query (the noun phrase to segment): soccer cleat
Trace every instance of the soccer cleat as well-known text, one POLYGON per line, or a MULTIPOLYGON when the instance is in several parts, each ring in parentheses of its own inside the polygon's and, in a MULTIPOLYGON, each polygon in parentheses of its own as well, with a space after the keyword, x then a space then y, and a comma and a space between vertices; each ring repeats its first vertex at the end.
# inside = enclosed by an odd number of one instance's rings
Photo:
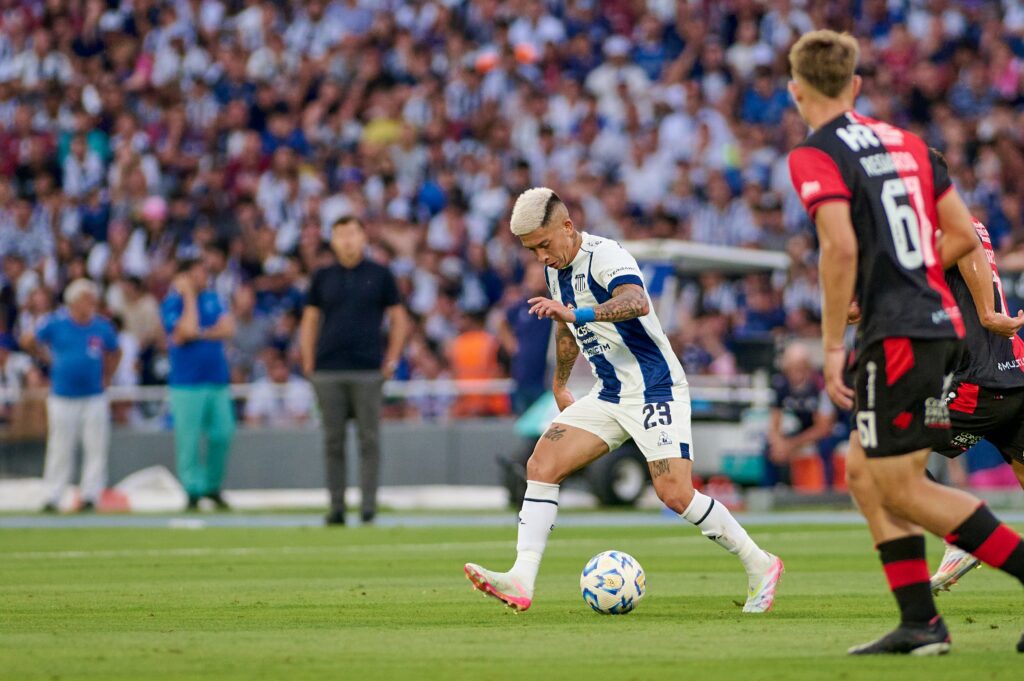
POLYGON ((1024 634, 1023 632, 1021 638, 1017 644, 1016 648, 1017 652, 1022 653, 1024 653, 1024 634))
POLYGON ((501 601, 511 608, 519 612, 527 610, 532 602, 532 593, 507 573, 498 573, 487 570, 476 564, 468 563, 464 566, 465 573, 475 589, 501 601))
POLYGON ((769 567, 761 576, 756 584, 751 583, 748 587, 748 597, 742 610, 746 613, 760 613, 767 612, 773 607, 777 588, 784 570, 784 564, 780 558, 772 554, 766 552, 771 560, 769 567))
POLYGON ((856 655, 904 654, 919 656, 943 655, 949 652, 951 644, 949 633, 940 615, 936 616, 927 626, 914 626, 900 625, 897 629, 874 641, 850 648, 847 654, 856 655))
POLYGON ((930 580, 931 590, 936 594, 941 591, 948 591, 961 578, 971 570, 980 567, 981 562, 970 554, 954 546, 946 545, 945 552, 939 568, 930 580))

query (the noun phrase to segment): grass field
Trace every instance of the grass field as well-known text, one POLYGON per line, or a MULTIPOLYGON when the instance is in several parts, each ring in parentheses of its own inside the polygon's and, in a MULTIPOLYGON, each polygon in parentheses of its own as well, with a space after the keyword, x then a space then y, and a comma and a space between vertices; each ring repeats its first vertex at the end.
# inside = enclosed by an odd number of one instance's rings
POLYGON ((1024 624, 1024 594, 1016 583, 992 570, 978 570, 939 602, 954 635, 954 653, 942 659, 850 659, 843 654, 847 646, 882 633, 894 623, 894 608, 865 530, 860 527, 757 527, 755 537, 786 560, 787 570, 775 611, 765 616, 743 616, 734 602, 742 599, 745 579, 732 557, 682 524, 643 528, 557 528, 541 571, 538 599, 531 611, 518 615, 472 591, 460 568, 467 559, 500 568, 511 561, 515 528, 208 529, 204 530, 62 529, 0 531, 0 679, 524 679, 694 679, 901 679, 1020 679, 1024 657, 1012 651, 1024 624), (578 574, 588 557, 610 547, 633 553, 646 569, 649 593, 638 609, 628 616, 602 617, 587 609, 578 592, 578 574))

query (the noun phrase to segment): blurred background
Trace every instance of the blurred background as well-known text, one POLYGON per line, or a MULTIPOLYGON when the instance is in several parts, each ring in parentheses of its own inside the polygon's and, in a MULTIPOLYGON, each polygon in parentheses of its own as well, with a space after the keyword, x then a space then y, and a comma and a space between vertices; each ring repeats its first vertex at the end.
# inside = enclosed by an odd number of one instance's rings
MULTIPOLYGON (((110 495, 100 507, 146 509, 135 488, 177 494, 157 467, 173 470, 171 423, 166 403, 167 343, 159 312, 182 254, 201 254, 238 329, 227 345, 238 430, 225 485, 235 506, 322 504, 323 467, 316 401, 298 370, 297 330, 311 273, 334 260, 325 240, 338 216, 354 213, 366 223, 370 258, 393 272, 414 326, 395 377, 384 386, 382 503, 394 506, 494 506, 517 501, 524 457, 550 417, 550 331, 529 320, 523 301, 544 290, 543 276, 508 230, 508 215, 517 193, 537 184, 555 188, 582 230, 623 241, 642 263, 656 308, 694 387, 696 470, 718 497, 739 504, 844 503, 842 443, 849 428, 821 394, 817 257, 813 231, 790 184, 785 156, 807 134, 786 94, 788 46, 804 31, 825 27, 850 31, 860 39, 864 88, 858 110, 908 128, 945 153, 956 186, 992 234, 1014 311, 1024 297, 1024 3, 1014 0, 726 0, 474 0, 0 0, 0 418, 0 509, 34 508, 45 443, 48 363, 20 352, 18 339, 44 322, 70 281, 85 276, 101 286, 101 312, 116 322, 123 355, 110 389, 114 429, 109 462, 111 486, 132 475, 123 495, 110 495)), ((649 503, 641 458, 627 446, 579 477, 580 503, 649 503)), ((955 482, 996 489, 1017 487, 998 455, 981 445, 949 473, 955 482)), ((590 374, 582 361, 575 390, 589 390, 590 374)))

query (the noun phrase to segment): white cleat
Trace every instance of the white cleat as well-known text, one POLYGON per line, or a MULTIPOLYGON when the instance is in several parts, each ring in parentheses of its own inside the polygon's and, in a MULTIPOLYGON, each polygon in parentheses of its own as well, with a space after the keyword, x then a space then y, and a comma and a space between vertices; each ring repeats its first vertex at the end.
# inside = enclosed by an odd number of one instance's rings
POLYGON ((930 585, 933 593, 937 594, 941 591, 947 591, 966 574, 976 568, 980 567, 981 563, 977 558, 959 548, 947 544, 943 558, 937 571, 930 579, 930 585))
POLYGON ((748 589, 748 596, 743 609, 743 613, 761 613, 769 611, 774 605, 776 591, 784 571, 783 561, 775 555, 766 552, 771 561, 769 567, 759 578, 751 577, 748 589))
POLYGON ((486 595, 497 599, 518 612, 527 610, 532 603, 532 591, 523 586, 520 582, 507 573, 500 573, 489 571, 476 564, 468 563, 464 566, 464 571, 474 588, 482 592, 486 595))

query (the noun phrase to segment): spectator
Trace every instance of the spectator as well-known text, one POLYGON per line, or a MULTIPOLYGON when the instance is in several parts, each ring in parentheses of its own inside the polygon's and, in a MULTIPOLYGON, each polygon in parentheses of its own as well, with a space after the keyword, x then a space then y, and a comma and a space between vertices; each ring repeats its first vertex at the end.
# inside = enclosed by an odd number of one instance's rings
POLYGON ((80 441, 83 449, 80 511, 94 510, 106 485, 110 427, 110 408, 104 391, 119 362, 120 354, 115 330, 109 321, 97 315, 99 297, 96 285, 88 280, 77 279, 68 286, 64 294, 66 309, 57 313, 36 330, 22 335, 22 345, 31 352, 47 351, 52 384, 50 396, 47 401, 48 430, 44 485, 43 512, 55 512, 71 477, 75 450, 80 441))
POLYGON ((222 495, 223 478, 235 429, 234 409, 229 387, 229 373, 224 344, 234 336, 234 321, 230 313, 223 309, 217 295, 208 285, 208 273, 202 259, 197 255, 181 259, 171 291, 161 304, 161 316, 169 341, 170 376, 169 381, 171 410, 174 422, 175 448, 179 478, 188 496, 187 510, 197 510, 201 498, 209 498, 218 509, 226 510, 228 506, 222 495), (202 457, 200 452, 204 434, 206 438, 206 456, 202 457))
POLYGON ((291 372, 283 354, 278 351, 268 351, 266 363, 266 376, 255 382, 245 406, 245 419, 247 424, 275 427, 286 427, 306 423, 311 417, 314 404, 314 395, 309 383, 291 372))
MULTIPOLYGON (((484 329, 484 319, 480 314, 463 314, 459 317, 459 334, 448 347, 448 362, 452 371, 453 378, 457 380, 481 380, 496 379, 503 376, 499 360, 499 342, 493 335, 484 329)), ((478 416, 501 416, 509 413, 510 407, 506 396, 498 394, 484 394, 464 393, 458 397, 452 409, 452 415, 456 417, 478 416)))
POLYGON ((715 173, 709 179, 707 189, 709 203, 697 209, 692 218, 692 234, 695 241, 712 244, 731 246, 752 246, 757 244, 759 236, 753 215, 745 202, 740 198, 734 198, 727 182, 721 174, 715 173))
POLYGON ((380 461, 379 446, 379 419, 383 380, 391 378, 397 366, 407 337, 409 323, 393 275, 385 268, 364 258, 367 236, 363 222, 351 216, 343 216, 332 226, 331 243, 337 262, 313 274, 301 323, 300 342, 303 373, 312 380, 322 416, 327 464, 327 481, 331 507, 325 519, 327 525, 345 525, 346 457, 346 435, 349 418, 355 418, 359 433, 361 468, 361 517, 364 523, 372 522, 375 516, 380 461), (383 347, 381 330, 386 317, 389 327, 387 346, 383 347))
POLYGON ((249 382, 253 377, 253 370, 260 352, 268 346, 274 325, 273 320, 266 315, 256 312, 256 296, 250 284, 242 284, 237 287, 233 296, 231 309, 235 320, 236 332, 228 347, 228 354, 233 376, 240 382, 249 382))
POLYGON ((817 455, 827 462, 824 470, 831 471, 830 451, 820 445, 830 435, 835 421, 834 407, 824 390, 824 382, 820 374, 812 367, 808 347, 799 343, 792 343, 786 348, 781 360, 781 373, 773 378, 772 385, 775 395, 770 417, 764 485, 790 484, 790 463, 799 456, 817 455))
POLYGON ((544 267, 537 263, 530 263, 526 270, 521 288, 513 290, 516 295, 504 314, 499 327, 499 335, 504 351, 511 359, 511 375, 516 385, 512 398, 513 409, 517 414, 521 414, 547 391, 547 369, 548 349, 551 339, 552 324, 550 319, 543 319, 529 314, 530 306, 527 300, 539 296, 549 296, 544 267))

